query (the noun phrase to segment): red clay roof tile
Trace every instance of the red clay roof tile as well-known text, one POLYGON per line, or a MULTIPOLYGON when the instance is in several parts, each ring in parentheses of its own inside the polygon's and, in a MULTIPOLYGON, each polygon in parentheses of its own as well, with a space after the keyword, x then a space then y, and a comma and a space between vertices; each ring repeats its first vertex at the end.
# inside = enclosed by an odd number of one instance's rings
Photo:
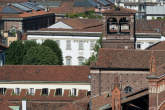
POLYGON ((15 81, 60 81, 67 82, 65 81, 72 82, 89 82, 88 76, 90 72, 88 66, 59 66, 37 65, 8 65, 0 67, 0 80, 15 81))
POLYGON ((165 41, 161 41, 161 42, 155 44, 148 48, 146 49, 151 50, 165 50, 165 41))
POLYGON ((158 66, 164 63, 165 61, 165 56, 164 58, 165 52, 165 51, 153 51, 153 52, 150 50, 125 50, 117 49, 101 48, 99 51, 98 59, 97 62, 92 64, 91 67, 97 68, 101 68, 118 69, 149 69, 150 67, 150 58, 152 53, 155 56, 156 60, 156 65, 158 66))

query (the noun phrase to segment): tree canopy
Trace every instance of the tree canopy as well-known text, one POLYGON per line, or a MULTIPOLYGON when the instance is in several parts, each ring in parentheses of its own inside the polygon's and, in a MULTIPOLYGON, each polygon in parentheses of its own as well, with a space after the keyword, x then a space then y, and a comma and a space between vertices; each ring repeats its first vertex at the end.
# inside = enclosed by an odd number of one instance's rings
POLYGON ((24 46, 22 42, 20 41, 15 41, 11 43, 9 48, 6 52, 6 64, 17 65, 19 65, 23 63, 22 60, 23 62, 24 50, 24 46))
POLYGON ((48 48, 52 49, 53 52, 56 53, 57 56, 59 60, 58 64, 61 65, 63 64, 63 61, 62 52, 57 43, 55 42, 57 41, 49 40, 45 40, 42 45, 45 46, 50 47, 48 48))
POLYGON ((62 54, 61 49, 60 49, 55 41, 47 40, 42 44, 43 45, 38 44, 34 41, 16 41, 12 42, 9 48, 6 52, 6 64, 20 65, 24 64, 33 65, 62 65, 62 54))
POLYGON ((53 52, 49 47, 43 46, 36 46, 31 48, 26 52, 28 53, 24 56, 23 60, 23 64, 32 65, 57 65, 59 61, 58 60, 57 55, 56 57, 56 53, 53 52))
POLYGON ((92 19, 93 18, 97 19, 95 18, 100 19, 103 17, 99 15, 98 15, 93 11, 86 11, 82 13, 79 13, 67 14, 66 17, 71 18, 81 18, 79 17, 86 18, 91 18, 92 19))

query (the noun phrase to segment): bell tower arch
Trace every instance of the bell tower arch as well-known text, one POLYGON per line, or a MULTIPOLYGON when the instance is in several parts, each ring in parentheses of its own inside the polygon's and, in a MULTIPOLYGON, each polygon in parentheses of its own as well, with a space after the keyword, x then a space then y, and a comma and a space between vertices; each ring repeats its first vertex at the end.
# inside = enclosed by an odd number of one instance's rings
POLYGON ((128 9, 120 7, 114 7, 111 9, 107 10, 103 12, 104 20, 104 31, 103 44, 103 48, 113 48, 134 49, 135 45, 135 16, 136 12, 133 10, 128 9))

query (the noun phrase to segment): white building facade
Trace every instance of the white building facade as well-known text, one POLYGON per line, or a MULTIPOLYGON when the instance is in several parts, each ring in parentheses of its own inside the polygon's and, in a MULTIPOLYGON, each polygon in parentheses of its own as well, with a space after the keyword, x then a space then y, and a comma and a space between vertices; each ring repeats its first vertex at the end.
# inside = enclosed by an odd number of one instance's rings
POLYGON ((136 33, 136 44, 135 45, 136 49, 140 49, 143 50, 157 43, 165 40, 165 37, 163 36, 159 33, 136 33))
POLYGON ((29 31, 27 36, 27 40, 34 40, 38 43, 40 43, 40 44, 44 42, 44 40, 48 39, 53 40, 57 42, 62 51, 63 57, 63 64, 66 65, 80 65, 93 54, 94 54, 94 50, 95 44, 100 37, 102 33, 100 32, 80 32, 62 31, 29 31))

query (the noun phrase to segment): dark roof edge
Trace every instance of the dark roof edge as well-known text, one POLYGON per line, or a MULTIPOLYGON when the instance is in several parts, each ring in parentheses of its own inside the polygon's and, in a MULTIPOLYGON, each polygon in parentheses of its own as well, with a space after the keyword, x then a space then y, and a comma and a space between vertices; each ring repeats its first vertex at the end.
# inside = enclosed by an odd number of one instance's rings
POLYGON ((31 80, 27 81, 24 81, 12 80, 13 81, 9 80, 0 80, 0 84, 5 83, 79 83, 88 84, 91 82, 87 81, 82 81, 84 82, 80 81, 29 81, 31 80))
POLYGON ((152 75, 145 77, 148 79, 159 79, 165 76, 165 73, 159 76, 153 75, 152 75))
POLYGON ((104 67, 96 67, 92 66, 92 67, 89 68, 92 69, 98 69, 107 70, 120 71, 120 70, 125 71, 129 70, 130 71, 149 71, 149 68, 118 68, 104 67))

